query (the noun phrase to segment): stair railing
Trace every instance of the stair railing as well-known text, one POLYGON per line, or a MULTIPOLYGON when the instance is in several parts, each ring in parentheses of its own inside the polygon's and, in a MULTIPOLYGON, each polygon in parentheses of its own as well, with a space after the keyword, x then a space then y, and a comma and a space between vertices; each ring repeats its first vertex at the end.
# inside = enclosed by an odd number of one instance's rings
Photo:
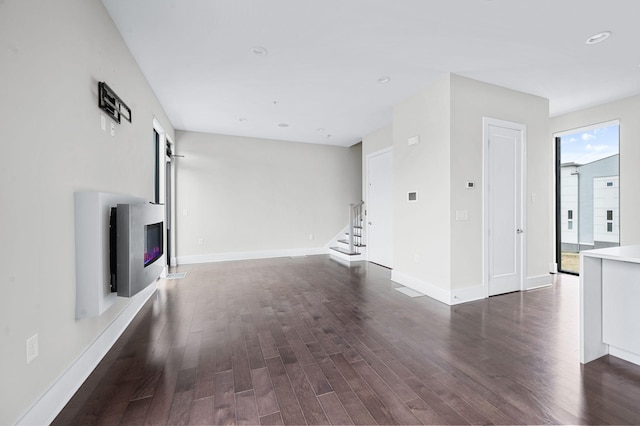
POLYGON ((350 204, 349 207, 349 252, 354 254, 354 247, 360 247, 362 235, 362 231, 363 211, 364 201, 361 201, 357 204, 350 204))

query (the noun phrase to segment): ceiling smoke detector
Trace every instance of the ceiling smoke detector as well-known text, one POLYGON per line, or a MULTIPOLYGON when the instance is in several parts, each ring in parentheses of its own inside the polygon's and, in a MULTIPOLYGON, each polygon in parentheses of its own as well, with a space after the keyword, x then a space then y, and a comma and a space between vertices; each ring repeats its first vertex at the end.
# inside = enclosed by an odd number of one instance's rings
POLYGON ((278 127, 284 128, 289 127, 289 124, 285 123, 280 123, 279 125, 278 123, 278 127))
POLYGON ((377 82, 380 84, 386 84, 390 82, 391 78, 388 76, 383 76, 379 78, 378 78, 377 82))
POLYGON ((599 43, 604 41, 610 37, 612 33, 611 31, 605 31, 593 35, 587 39, 585 43, 590 45, 599 43))

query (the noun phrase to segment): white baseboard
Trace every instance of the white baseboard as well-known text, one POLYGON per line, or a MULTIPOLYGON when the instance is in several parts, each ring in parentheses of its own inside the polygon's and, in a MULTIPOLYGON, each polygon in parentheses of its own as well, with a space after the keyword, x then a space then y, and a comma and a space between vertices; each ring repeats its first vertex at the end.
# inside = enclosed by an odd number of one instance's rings
POLYGON ((402 273, 396 270, 392 270, 391 280, 402 285, 410 288, 448 305, 451 305, 451 295, 450 291, 402 273))
POLYGON ((149 298, 156 292, 156 281, 134 296, 126 307, 65 371, 16 423, 18 425, 41 425, 50 424, 65 406, 111 348, 149 298))
POLYGON ((367 260, 365 255, 361 254, 357 255, 349 255, 338 252, 334 250, 329 251, 330 258, 346 266, 350 266, 352 262, 358 262, 367 260))
POLYGON ((483 299, 487 297, 487 291, 484 285, 481 284, 473 286, 452 290, 451 305, 455 305, 459 304, 473 301, 483 299))
POLYGON ((327 254, 329 250, 325 247, 315 247, 317 248, 295 249, 274 250, 262 251, 242 252, 216 253, 200 255, 178 256, 177 261, 178 265, 216 262, 242 260, 258 259, 310 255, 327 254))
POLYGON ((551 274, 539 275, 541 276, 529 277, 525 278, 524 285, 524 290, 530 290, 543 287, 551 286, 553 282, 553 278, 551 274))
POLYGON ((609 345, 609 354, 616 357, 635 364, 640 366, 640 355, 631 352, 609 345))

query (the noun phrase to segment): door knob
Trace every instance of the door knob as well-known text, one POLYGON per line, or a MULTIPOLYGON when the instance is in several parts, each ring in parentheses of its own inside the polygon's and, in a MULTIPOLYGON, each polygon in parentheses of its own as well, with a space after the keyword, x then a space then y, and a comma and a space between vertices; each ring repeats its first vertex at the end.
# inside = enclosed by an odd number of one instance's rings
POLYGON ((524 231, 521 229, 517 229, 517 234, 522 234, 524 231))
POLYGON ((372 222, 370 221, 369 220, 368 225, 372 225, 372 222))

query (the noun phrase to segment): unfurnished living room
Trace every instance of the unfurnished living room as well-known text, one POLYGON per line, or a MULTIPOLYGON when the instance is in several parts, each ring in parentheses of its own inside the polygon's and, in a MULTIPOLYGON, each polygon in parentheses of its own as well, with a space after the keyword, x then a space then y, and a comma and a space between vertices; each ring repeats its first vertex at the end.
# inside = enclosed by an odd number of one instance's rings
POLYGON ((640 190, 640 56, 638 52, 640 3, 635 0, 320 0, 0 0, 0 124, 3 152, 1 175, 0 425, 153 424, 640 424, 640 190))

